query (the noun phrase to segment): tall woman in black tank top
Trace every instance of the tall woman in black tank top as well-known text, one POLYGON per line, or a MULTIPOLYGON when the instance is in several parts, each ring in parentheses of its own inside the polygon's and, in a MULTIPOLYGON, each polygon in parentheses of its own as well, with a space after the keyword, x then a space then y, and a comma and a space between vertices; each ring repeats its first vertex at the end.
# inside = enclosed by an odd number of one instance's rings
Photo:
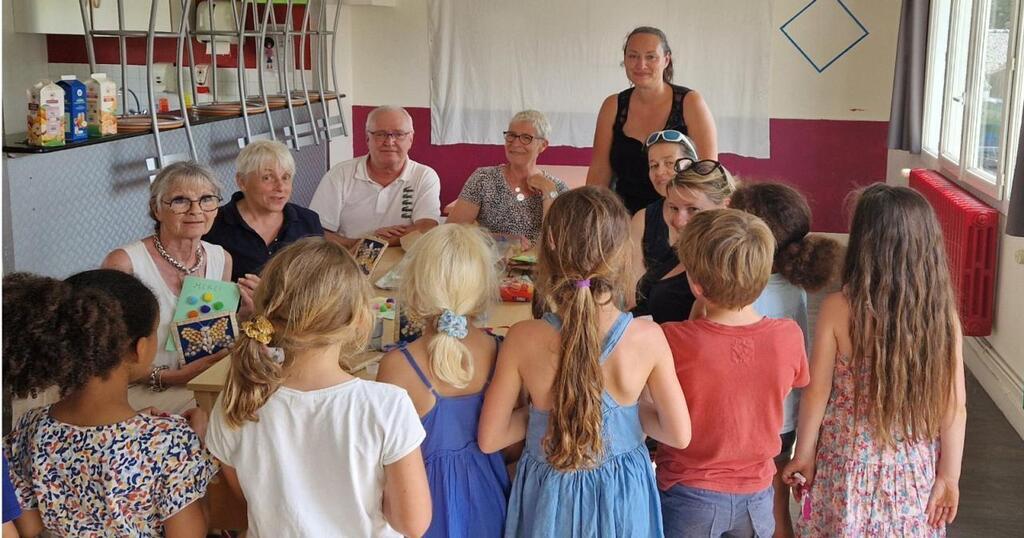
POLYGON ((648 179, 646 157, 643 151, 645 140, 650 133, 666 129, 673 129, 688 135, 694 142, 700 159, 717 159, 716 132, 711 112, 698 92, 681 86, 672 85, 672 55, 665 34, 657 28, 639 26, 629 34, 623 49, 626 74, 633 87, 605 99, 600 111, 596 127, 592 161, 588 173, 587 184, 611 186, 622 198, 630 212, 634 213, 659 198, 648 179))

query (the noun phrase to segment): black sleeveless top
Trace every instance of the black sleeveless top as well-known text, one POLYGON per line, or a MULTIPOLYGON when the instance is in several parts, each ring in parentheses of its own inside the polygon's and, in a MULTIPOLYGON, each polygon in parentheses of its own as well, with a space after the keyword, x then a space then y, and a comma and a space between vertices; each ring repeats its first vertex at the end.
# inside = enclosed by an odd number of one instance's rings
POLYGON ((668 278, 662 278, 678 265, 678 261, 670 261, 648 270, 638 284, 636 293, 637 303, 632 312, 634 316, 651 315, 654 321, 659 324, 674 321, 683 321, 689 318, 690 312, 696 299, 691 290, 685 272, 668 278))
MULTIPOLYGON (((631 214, 660 198, 649 180, 649 168, 644 148, 644 140, 637 140, 626 135, 623 131, 623 126, 627 121, 630 99, 634 88, 630 88, 618 94, 618 109, 613 128, 613 135, 609 158, 614 178, 613 188, 620 195, 631 214)), ((683 99, 691 90, 682 86, 670 85, 673 91, 672 104, 664 129, 673 129, 688 135, 688 130, 683 117, 683 99)))
POLYGON ((645 268, 652 268, 671 261, 673 265, 678 262, 676 253, 673 246, 669 242, 669 230, 663 216, 664 199, 660 197, 645 208, 645 224, 641 243, 645 268))

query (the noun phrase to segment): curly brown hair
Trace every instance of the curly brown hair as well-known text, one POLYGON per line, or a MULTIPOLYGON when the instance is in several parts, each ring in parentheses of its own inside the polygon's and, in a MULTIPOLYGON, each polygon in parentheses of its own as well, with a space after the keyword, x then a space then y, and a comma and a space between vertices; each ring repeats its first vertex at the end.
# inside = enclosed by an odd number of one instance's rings
POLYGON ((24 398, 56 385, 62 396, 72 393, 94 377, 105 377, 122 362, 126 351, 142 337, 151 335, 155 329, 159 311, 157 302, 151 291, 134 276, 114 270, 95 270, 77 274, 64 281, 26 273, 14 273, 3 278, 3 379, 14 396, 24 398))
POLYGON ((809 235, 811 227, 811 211, 805 197, 793 187, 780 183, 760 182, 745 184, 739 187, 730 199, 730 208, 741 210, 761 218, 769 227, 776 239, 776 248, 773 271, 779 273, 792 284, 812 292, 825 287, 836 276, 843 249, 838 242, 828 238, 809 235))

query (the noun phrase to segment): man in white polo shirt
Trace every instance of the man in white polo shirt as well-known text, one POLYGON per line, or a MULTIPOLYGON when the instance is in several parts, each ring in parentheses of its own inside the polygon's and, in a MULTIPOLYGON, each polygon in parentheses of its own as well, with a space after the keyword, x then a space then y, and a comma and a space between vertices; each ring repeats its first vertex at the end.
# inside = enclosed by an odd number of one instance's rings
POLYGON ((437 225, 440 217, 440 182, 437 173, 431 168, 407 158, 413 139, 413 123, 410 115, 401 107, 383 106, 372 110, 366 120, 366 135, 370 154, 337 164, 323 177, 308 207, 318 213, 327 238, 349 248, 361 237, 373 234, 388 240, 393 245, 404 235, 415 230, 423 232, 437 225))

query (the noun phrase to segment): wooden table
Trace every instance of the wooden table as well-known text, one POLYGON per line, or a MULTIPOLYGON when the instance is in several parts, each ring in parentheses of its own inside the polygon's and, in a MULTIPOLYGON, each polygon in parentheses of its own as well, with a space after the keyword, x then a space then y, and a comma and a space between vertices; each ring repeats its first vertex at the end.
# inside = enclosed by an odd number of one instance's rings
MULTIPOLYGON (((227 377, 230 361, 226 359, 220 361, 192 380, 187 387, 194 392, 198 406, 209 413, 217 397, 222 390, 227 377)), ((522 303, 502 302, 493 308, 486 323, 486 327, 507 328, 515 323, 532 317, 531 303, 522 303)), ((371 281, 375 282, 386 274, 393 266, 399 262, 404 254, 403 250, 397 246, 388 248, 371 276, 371 281)), ((351 361, 355 364, 364 363, 378 353, 370 351, 351 361)), ((375 296, 393 297, 397 290, 386 290, 374 287, 375 296)), ((350 373, 370 380, 373 376, 364 369, 350 373)))
MULTIPOLYGON (((242 530, 247 526, 245 504, 230 491, 219 475, 208 487, 207 498, 211 529, 221 529, 242 530)), ((226 381, 230 364, 230 358, 225 358, 189 382, 187 388, 194 392, 196 401, 199 407, 208 413, 212 411, 217 398, 226 381)), ((531 303, 515 303, 503 302, 492 308, 485 326, 495 328, 507 328, 515 323, 532 317, 531 303)), ((400 261, 405 252, 398 246, 388 248, 371 276, 371 281, 375 283, 400 261)), ((350 362, 355 365, 368 363, 375 356, 379 357, 382 353, 369 351, 350 362)), ((386 290, 374 287, 375 296, 394 297, 397 290, 386 290)), ((376 372, 372 375, 363 367, 351 374, 366 379, 372 379, 376 372)))

